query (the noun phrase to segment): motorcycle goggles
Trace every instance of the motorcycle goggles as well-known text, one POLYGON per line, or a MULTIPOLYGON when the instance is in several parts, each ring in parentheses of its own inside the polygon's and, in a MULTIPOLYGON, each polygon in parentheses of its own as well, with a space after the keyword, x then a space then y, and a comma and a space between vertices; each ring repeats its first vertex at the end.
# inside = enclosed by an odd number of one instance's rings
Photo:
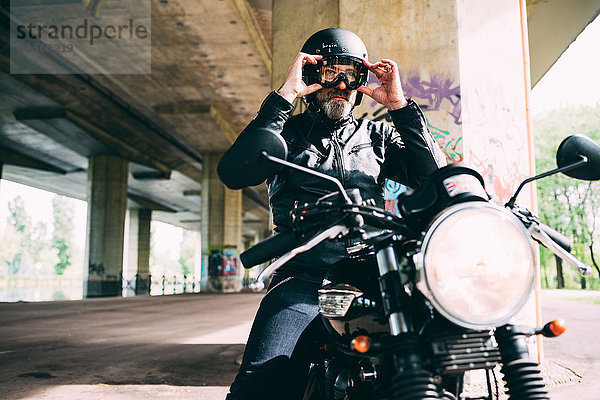
POLYGON ((316 72, 317 78, 317 82, 322 86, 326 88, 336 87, 340 81, 344 81, 348 89, 355 90, 362 85, 366 85, 368 76, 368 69, 363 63, 361 59, 348 56, 328 56, 319 61, 316 72))

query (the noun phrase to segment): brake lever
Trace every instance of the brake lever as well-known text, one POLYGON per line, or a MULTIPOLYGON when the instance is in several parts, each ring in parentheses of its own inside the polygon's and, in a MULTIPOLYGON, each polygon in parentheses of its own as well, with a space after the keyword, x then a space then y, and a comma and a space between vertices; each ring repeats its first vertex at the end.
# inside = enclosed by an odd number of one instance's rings
POLYGON ((540 228, 539 224, 532 223, 528 228, 528 230, 534 239, 543 245, 566 262, 578 270, 582 275, 587 277, 592 274, 592 268, 579 260, 560 246, 545 233, 540 228))

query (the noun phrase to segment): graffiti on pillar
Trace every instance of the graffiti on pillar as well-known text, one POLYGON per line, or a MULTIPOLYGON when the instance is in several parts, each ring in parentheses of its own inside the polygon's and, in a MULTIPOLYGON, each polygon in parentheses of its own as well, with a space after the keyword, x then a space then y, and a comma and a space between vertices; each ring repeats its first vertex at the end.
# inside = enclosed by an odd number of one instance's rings
POLYGON ((237 258, 234 250, 230 249, 226 249, 222 251, 218 250, 212 250, 209 259, 209 275, 214 277, 219 276, 227 276, 236 275, 238 270, 237 262, 237 258))
POLYGON ((461 125, 461 97, 459 85, 454 86, 452 79, 447 77, 445 79, 440 73, 432 73, 428 82, 424 80, 417 74, 408 74, 405 79, 401 79, 407 97, 425 100, 427 104, 420 104, 424 112, 439 111, 443 110, 453 117, 455 125, 461 125))
POLYGON ((240 283, 239 264, 236 252, 234 249, 225 249, 223 250, 212 250, 209 256, 208 265, 209 284, 212 290, 221 291, 235 291, 239 290, 240 283))
POLYGON ((455 137, 449 132, 436 127, 431 124, 428 118, 426 118, 427 124, 433 136, 437 140, 449 163, 459 162, 463 161, 464 157, 460 145, 463 137, 455 137))
POLYGON ((385 207, 386 211, 390 211, 396 215, 400 214, 398 207, 398 196, 407 191, 406 186, 392 180, 388 179, 385 180, 384 195, 385 207))
POLYGON ((91 263, 89 265, 89 277, 92 278, 94 277, 99 278, 104 278, 105 270, 104 265, 101 263, 97 264, 91 263))
POLYGON ((507 160, 511 159, 507 154, 502 142, 498 140, 493 139, 489 141, 488 151, 485 154, 485 159, 481 158, 472 151, 469 152, 470 160, 473 165, 481 174, 484 179, 486 191, 492 196, 492 200, 498 204, 503 204, 508 200, 519 185, 522 179, 519 166, 517 160, 507 164, 507 160))
MULTIPOLYGON (((412 98, 420 106, 424 113, 428 127, 450 163, 463 161, 462 138, 460 133, 461 117, 461 99, 460 86, 455 84, 451 78, 445 77, 440 73, 429 73, 429 79, 423 79, 419 73, 401 74, 402 85, 407 98, 412 98), (444 130, 439 126, 445 126, 444 130)), ((365 97, 365 100, 370 100, 361 107, 362 114, 359 118, 366 118, 376 121, 385 121, 392 124, 392 119, 385 106, 365 97)), ((397 197, 402 193, 406 191, 406 187, 394 181, 386 180, 384 196, 386 210, 399 214, 397 197)), ((377 87, 380 83, 373 74, 369 74, 368 86, 377 87)))

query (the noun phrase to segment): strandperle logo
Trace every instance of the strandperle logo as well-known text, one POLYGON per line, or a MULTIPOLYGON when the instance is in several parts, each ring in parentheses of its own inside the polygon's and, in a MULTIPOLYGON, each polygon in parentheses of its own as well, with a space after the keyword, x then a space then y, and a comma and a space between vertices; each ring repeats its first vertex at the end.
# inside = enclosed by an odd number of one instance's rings
POLYGON ((73 73, 110 74, 151 74, 151 0, 101 0, 102 7, 92 12, 83 3, 63 2, 38 2, 11 0, 10 17, 10 74, 69 74, 73 73))
POLYGON ((23 39, 27 38, 34 39, 54 39, 71 40, 75 38, 80 39, 89 39, 89 44, 93 45, 95 40, 104 38, 109 39, 121 39, 126 38, 131 39, 135 38, 140 39, 144 39, 148 38, 148 28, 142 24, 134 24, 134 19, 128 19, 127 24, 117 25, 110 25, 102 26, 95 23, 90 23, 86 17, 81 24, 76 26, 68 25, 43 25, 39 24, 19 25, 16 28, 17 32, 16 39, 23 39))

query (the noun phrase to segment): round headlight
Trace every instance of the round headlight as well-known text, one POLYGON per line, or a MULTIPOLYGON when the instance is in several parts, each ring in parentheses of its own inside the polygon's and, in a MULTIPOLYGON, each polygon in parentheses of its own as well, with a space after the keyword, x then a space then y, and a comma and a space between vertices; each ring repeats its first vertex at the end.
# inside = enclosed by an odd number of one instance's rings
POLYGON ((533 246, 529 234, 521 223, 508 211, 492 204, 480 202, 471 202, 452 206, 439 215, 428 230, 424 239, 421 253, 422 261, 421 280, 418 287, 430 300, 438 311, 452 322, 468 328, 479 329, 499 326, 505 323, 520 310, 526 301, 532 289, 535 275, 533 246))

